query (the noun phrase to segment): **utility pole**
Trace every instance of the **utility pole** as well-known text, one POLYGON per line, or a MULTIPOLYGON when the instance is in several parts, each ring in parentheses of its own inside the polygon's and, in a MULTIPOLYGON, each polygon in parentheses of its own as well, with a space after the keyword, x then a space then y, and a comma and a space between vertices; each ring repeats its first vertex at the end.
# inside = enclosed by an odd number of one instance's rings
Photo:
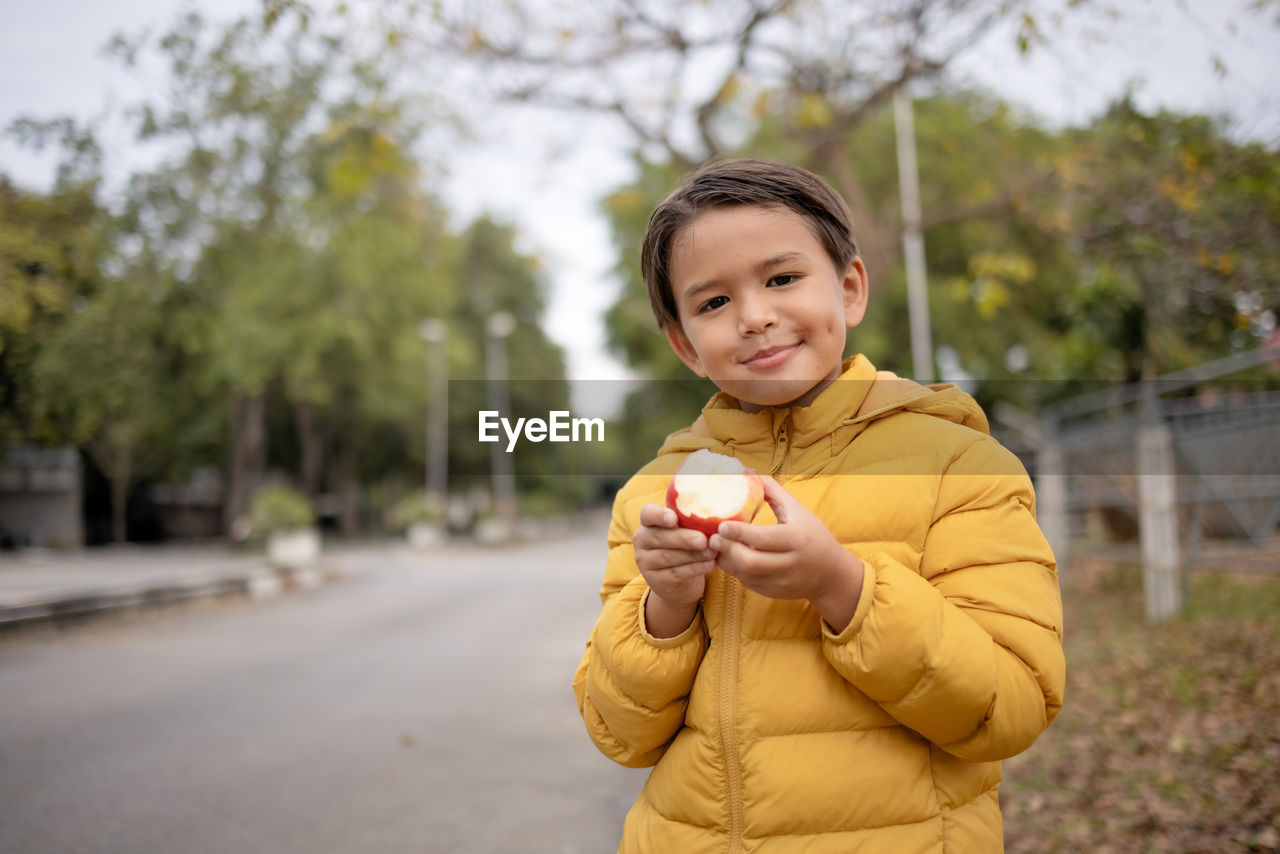
POLYGON ((902 217, 904 225, 903 242, 914 378, 923 383, 933 382, 935 378, 927 287, 924 245, 921 227, 922 220, 912 103, 903 86, 896 91, 893 98, 902 217))
MULTIPOLYGON (((508 385, 509 378, 506 343, 516 326, 515 318, 509 313, 500 311, 489 316, 486 325, 486 367, 488 375, 489 399, 490 408, 506 416, 510 413, 508 385)), ((492 443, 491 448, 491 474, 496 507, 506 540, 515 536, 517 522, 517 503, 512 455, 498 443, 492 443)))
POLYGON ((448 333, 444 322, 437 318, 429 318, 422 321, 419 327, 419 334, 429 344, 426 443, 426 474, 425 485, 428 498, 440 511, 444 509, 447 496, 447 443, 446 439, 448 411, 448 333))

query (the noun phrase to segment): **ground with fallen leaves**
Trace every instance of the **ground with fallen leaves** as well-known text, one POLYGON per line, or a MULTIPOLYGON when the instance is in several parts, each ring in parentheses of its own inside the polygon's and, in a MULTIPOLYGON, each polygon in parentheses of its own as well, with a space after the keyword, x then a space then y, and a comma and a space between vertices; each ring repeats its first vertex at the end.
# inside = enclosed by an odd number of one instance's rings
POLYGON ((1072 566, 1063 586, 1068 674, 1065 709, 1030 751, 1006 762, 1001 794, 1008 852, 1181 852, 1280 851, 1280 572, 1197 571, 1190 580, 1185 614, 1155 627, 1144 622, 1140 567, 1130 564, 1086 560, 1072 566))

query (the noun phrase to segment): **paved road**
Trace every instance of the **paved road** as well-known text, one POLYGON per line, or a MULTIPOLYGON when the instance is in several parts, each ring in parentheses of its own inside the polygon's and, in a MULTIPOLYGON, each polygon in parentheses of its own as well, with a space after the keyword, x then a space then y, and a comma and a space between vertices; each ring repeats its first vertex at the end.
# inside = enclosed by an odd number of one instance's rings
POLYGON ((575 711, 569 681, 596 613, 604 545, 599 531, 588 537, 501 550, 463 550, 426 556, 391 547, 344 552, 334 557, 346 580, 277 599, 195 608, 0 641, 0 851, 10 854, 119 851, 131 854, 271 854, 296 851, 311 854, 440 854, 444 852, 586 854, 614 851, 623 816, 645 775, 609 764, 589 743, 575 711))

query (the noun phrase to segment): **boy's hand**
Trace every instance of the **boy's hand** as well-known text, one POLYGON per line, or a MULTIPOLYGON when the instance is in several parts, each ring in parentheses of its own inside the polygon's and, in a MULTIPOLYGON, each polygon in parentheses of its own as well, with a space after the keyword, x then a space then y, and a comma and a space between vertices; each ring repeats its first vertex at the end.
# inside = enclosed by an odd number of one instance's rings
POLYGON ((829 531, 825 524, 771 477, 762 475, 765 496, 779 523, 774 526, 761 526, 739 522, 724 522, 710 539, 709 546, 716 553, 719 566, 754 592, 776 599, 807 599, 835 631, 841 631, 852 618, 861 593, 864 572, 861 560, 842 546, 829 531))
POLYGON ((706 577, 715 567, 715 555, 708 545, 706 536, 700 532, 678 527, 675 512, 664 506, 649 503, 641 509, 641 524, 633 539, 637 565, 651 590, 646 605, 646 628, 655 637, 675 637, 691 625, 706 588, 706 577))

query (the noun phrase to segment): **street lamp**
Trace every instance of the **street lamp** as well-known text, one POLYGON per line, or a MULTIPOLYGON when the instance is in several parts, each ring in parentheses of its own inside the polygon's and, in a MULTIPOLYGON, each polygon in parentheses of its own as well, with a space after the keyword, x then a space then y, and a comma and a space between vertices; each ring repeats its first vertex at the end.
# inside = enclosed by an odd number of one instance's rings
POLYGON ((447 393, 448 373, 448 332, 445 323, 437 318, 428 318, 421 322, 418 329, 420 337, 429 344, 428 375, 428 406, 426 430, 426 491, 429 501, 435 502, 438 509, 444 509, 447 492, 447 439, 448 397, 447 393))
MULTIPOLYGON (((507 362, 506 340, 516 328, 516 320, 510 313, 500 311, 492 314, 487 318, 485 347, 489 407, 505 418, 509 413, 508 372, 507 362)), ((517 518, 517 509, 512 456, 500 443, 492 443, 491 448, 491 470, 493 490, 499 518, 502 524, 504 535, 509 538, 514 534, 517 518)))

